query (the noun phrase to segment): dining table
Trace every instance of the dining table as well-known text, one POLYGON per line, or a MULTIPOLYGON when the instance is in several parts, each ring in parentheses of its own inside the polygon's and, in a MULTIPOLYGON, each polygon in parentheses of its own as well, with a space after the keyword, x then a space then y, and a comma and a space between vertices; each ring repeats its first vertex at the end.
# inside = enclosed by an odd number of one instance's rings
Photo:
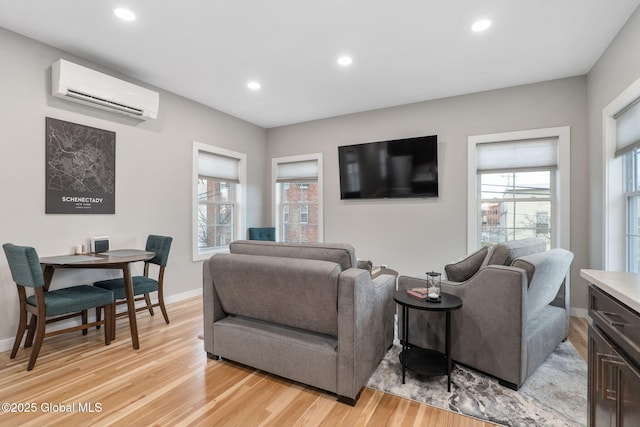
POLYGON ((48 290, 53 278, 54 272, 58 269, 112 269, 121 270, 123 274, 131 335, 133 349, 139 349, 139 340, 137 326, 135 304, 132 279, 130 265, 133 263, 151 260, 156 253, 138 249, 118 249, 99 253, 91 253, 71 255, 63 255, 46 257, 42 257, 38 260, 43 269, 45 291, 48 290))

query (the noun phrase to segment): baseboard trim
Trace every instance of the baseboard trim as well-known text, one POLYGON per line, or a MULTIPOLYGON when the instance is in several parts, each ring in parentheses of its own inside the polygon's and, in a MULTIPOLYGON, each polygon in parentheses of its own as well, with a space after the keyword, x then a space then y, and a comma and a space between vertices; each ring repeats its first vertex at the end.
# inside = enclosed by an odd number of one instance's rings
MULTIPOLYGON (((202 288, 197 289, 181 293, 169 296, 165 298, 165 303, 168 304, 174 303, 201 295, 202 295, 202 288)), ((0 352, 3 352, 11 350, 13 345, 14 337, 11 337, 0 340, 0 352)), ((57 327, 49 329, 50 330, 62 329, 66 327, 73 326, 74 322, 72 319, 69 319, 58 323, 57 327)), ((24 339, 20 346, 23 347, 24 339)), ((92 314, 90 312, 90 319, 92 318, 92 314)), ((17 323, 16 326, 17 329, 17 323)))
POLYGON ((570 307, 570 315, 576 317, 588 318, 588 310, 583 308, 576 308, 572 307, 571 309, 570 307))
POLYGON ((198 288, 198 289, 193 290, 169 296, 168 295, 165 299, 165 303, 169 304, 202 295, 202 288, 198 288))

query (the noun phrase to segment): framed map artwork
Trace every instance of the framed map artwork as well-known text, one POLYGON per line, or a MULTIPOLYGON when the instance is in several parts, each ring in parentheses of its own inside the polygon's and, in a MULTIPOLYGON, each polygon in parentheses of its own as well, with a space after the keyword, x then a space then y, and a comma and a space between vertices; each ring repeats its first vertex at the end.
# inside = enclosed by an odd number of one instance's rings
POLYGON ((46 122, 46 214, 115 214, 115 132, 103 130, 47 117, 46 122))

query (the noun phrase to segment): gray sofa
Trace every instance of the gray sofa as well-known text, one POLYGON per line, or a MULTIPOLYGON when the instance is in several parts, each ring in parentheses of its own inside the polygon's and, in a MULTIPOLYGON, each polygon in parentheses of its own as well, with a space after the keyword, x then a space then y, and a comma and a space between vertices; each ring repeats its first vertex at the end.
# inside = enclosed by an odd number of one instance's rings
POLYGON ((230 254, 215 254, 203 264, 204 346, 208 356, 213 359, 224 358, 337 394, 339 401, 354 405, 362 388, 393 342, 394 308, 392 295, 395 288, 395 277, 384 274, 373 280, 369 272, 358 268, 353 247, 346 244, 300 244, 259 241, 238 241, 230 243, 230 254))
MULTIPOLYGON (((527 239, 498 245, 492 249, 484 248, 445 268, 447 276, 464 280, 459 282, 443 280, 442 291, 459 296, 463 301, 463 307, 451 314, 451 344, 452 360, 496 377, 501 384, 517 390, 535 370, 568 334, 569 322, 569 285, 565 282, 573 257, 572 253, 563 249, 546 250, 545 242, 539 239, 527 239)), ((410 310, 408 342, 415 346, 444 350, 444 318, 436 313, 410 310)), ((406 289, 424 286, 424 279, 401 276, 398 280, 398 289, 406 289)))

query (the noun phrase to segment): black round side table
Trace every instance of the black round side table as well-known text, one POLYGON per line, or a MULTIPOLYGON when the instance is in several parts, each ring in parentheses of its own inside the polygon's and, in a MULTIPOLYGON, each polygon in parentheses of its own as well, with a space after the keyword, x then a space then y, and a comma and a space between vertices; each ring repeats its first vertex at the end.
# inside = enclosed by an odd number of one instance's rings
POLYGON ((429 376, 448 375, 448 393, 451 388, 451 375, 452 365, 450 347, 450 324, 451 312, 462 307, 462 301, 459 297, 446 293, 442 293, 440 301, 436 302, 421 299, 408 295, 406 290, 397 290, 394 294, 394 301, 401 306, 403 330, 402 345, 402 351, 400 355, 400 360, 402 367, 402 383, 405 384, 405 369, 410 369, 423 375, 429 376), (409 315, 409 309, 444 312, 446 316, 445 353, 431 349, 425 349, 411 345, 408 341, 409 315))

